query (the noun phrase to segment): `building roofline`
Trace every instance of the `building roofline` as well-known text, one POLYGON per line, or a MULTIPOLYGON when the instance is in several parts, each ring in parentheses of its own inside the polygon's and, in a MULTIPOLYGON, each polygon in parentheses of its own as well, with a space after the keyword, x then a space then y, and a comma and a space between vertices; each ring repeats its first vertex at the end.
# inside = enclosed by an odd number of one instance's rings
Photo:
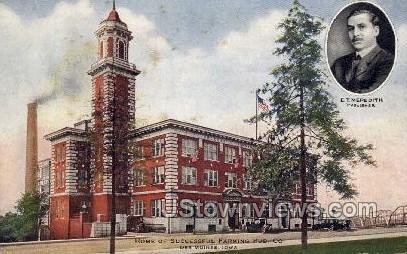
MULTIPOLYGON (((135 129, 129 134, 129 138, 136 138, 139 136, 152 133, 157 131, 166 129, 173 128, 181 130, 188 130, 194 132, 213 136, 236 141, 241 142, 248 144, 253 145, 257 143, 255 139, 246 137, 241 135, 234 134, 219 130, 194 124, 173 119, 168 119, 163 121, 151 124, 135 129)), ((53 141, 64 137, 70 135, 81 137, 87 137, 89 133, 85 130, 76 128, 69 127, 66 127, 50 133, 44 136, 45 139, 49 141, 53 141)))
POLYGON ((251 138, 214 129, 190 123, 184 122, 178 120, 172 119, 167 119, 167 120, 141 127, 134 130, 130 133, 130 138, 135 138, 138 136, 169 128, 174 128, 184 130, 188 130, 204 134, 208 134, 214 136, 233 140, 250 144, 254 144, 256 143, 255 139, 251 138))
POLYGON ((89 133, 84 130, 70 127, 65 127, 63 128, 48 134, 44 136, 45 139, 51 141, 53 141, 66 136, 71 135, 82 137, 87 137, 89 133))

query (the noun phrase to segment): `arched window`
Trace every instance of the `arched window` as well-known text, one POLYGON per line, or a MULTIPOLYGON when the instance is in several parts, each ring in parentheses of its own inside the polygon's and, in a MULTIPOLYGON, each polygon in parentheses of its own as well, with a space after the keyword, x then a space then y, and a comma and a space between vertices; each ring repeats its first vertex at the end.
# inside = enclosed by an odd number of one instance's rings
POLYGON ((103 58, 103 41, 100 41, 100 52, 99 55, 100 53, 100 58, 103 58))
POLYGON ((126 43, 121 40, 118 39, 116 42, 116 46, 115 57, 117 57, 124 60, 127 60, 126 43))
POLYGON ((114 45, 113 38, 111 37, 109 37, 107 41, 107 57, 113 57, 114 45))
POLYGON ((119 58, 124 59, 125 57, 125 46, 123 42, 121 41, 119 41, 119 48, 118 50, 119 58))

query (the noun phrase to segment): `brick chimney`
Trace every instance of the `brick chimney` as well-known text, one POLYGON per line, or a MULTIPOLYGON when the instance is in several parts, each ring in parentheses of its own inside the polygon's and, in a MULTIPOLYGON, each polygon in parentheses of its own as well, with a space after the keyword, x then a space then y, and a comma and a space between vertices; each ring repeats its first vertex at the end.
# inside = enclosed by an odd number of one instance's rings
POLYGON ((37 190, 37 176, 38 158, 37 121, 37 104, 38 103, 35 102, 27 104, 27 121, 26 154, 26 161, 25 184, 25 193, 31 192, 32 193, 37 190))

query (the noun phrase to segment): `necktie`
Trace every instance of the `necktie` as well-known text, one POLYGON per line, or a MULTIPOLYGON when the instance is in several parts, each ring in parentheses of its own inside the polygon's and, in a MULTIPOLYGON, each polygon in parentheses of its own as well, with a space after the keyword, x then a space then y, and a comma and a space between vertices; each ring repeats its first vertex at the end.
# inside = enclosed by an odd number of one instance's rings
POLYGON ((355 80, 356 76, 359 63, 360 63, 361 57, 360 55, 355 55, 354 59, 352 61, 352 80, 355 80))

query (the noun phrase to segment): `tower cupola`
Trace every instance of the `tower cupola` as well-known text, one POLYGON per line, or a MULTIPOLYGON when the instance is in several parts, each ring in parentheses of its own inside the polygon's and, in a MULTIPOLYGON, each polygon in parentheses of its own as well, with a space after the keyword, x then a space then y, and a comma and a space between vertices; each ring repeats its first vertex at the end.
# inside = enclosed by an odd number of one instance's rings
POLYGON ((107 18, 101 22, 96 32, 96 35, 98 39, 99 48, 98 59, 101 60, 108 58, 123 62, 128 62, 129 43, 133 37, 127 27, 127 24, 122 21, 115 7, 115 3, 113 1, 113 8, 110 12, 107 18))

